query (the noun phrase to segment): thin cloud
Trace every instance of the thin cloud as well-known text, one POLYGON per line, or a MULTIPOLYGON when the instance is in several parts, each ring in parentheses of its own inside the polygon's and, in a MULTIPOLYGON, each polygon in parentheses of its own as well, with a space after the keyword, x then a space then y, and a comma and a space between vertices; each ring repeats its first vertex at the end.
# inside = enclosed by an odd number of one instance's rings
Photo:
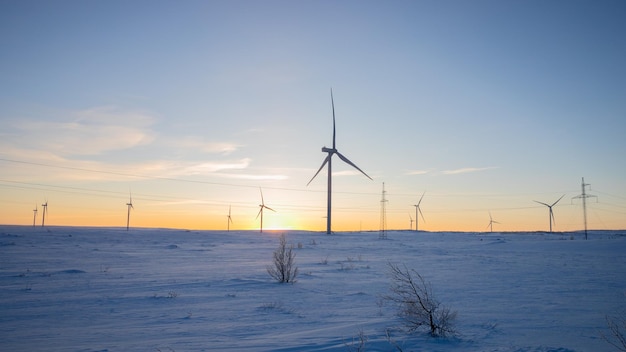
POLYGON ((109 107, 102 107, 72 112, 67 112, 65 117, 51 120, 24 119, 13 122, 3 144, 8 144, 18 154, 25 154, 37 152, 53 154, 60 158, 72 156, 99 155, 110 151, 123 150, 151 143, 155 138, 156 133, 150 129, 154 119, 149 115, 140 112, 124 111, 109 107))
POLYGON ((459 169, 442 171, 441 173, 445 175, 452 175, 470 173, 483 171, 500 168, 498 167, 490 167, 474 168, 470 167, 468 168, 461 168, 459 169))
POLYGON ((207 175, 216 173, 220 171, 237 169, 238 170, 245 169, 249 167, 251 159, 247 158, 238 160, 221 162, 204 162, 196 164, 190 165, 181 169, 180 173, 184 175, 207 175))
POLYGON ((414 171, 409 171, 405 174, 408 175, 422 175, 430 173, 433 170, 412 170, 414 171))
POLYGON ((346 176, 361 175, 361 173, 359 171, 355 170, 346 170, 344 171, 333 172, 332 175, 334 176, 346 176))
POLYGON ((285 180, 290 177, 279 173, 275 174, 261 174, 246 172, 243 171, 249 169, 251 162, 251 158, 243 158, 243 159, 223 161, 219 161, 195 163, 185 163, 164 161, 149 165, 143 165, 144 171, 156 177, 163 177, 182 178, 190 176, 206 176, 206 177, 247 180, 285 180), (241 170, 241 173, 235 173, 236 170, 241 170))
POLYGON ((201 150, 207 153, 212 153, 229 154, 238 150, 242 146, 234 143, 222 142, 209 142, 201 146, 201 150))
POLYGON ((222 173, 218 173, 213 176, 233 179, 250 180, 285 180, 289 178, 289 177, 285 175, 275 174, 264 174, 266 175, 260 174, 236 174, 222 173))
POLYGON ((193 136, 189 136, 178 139, 168 141, 167 144, 175 148, 187 149, 209 154, 217 154, 228 155, 240 149, 243 145, 231 142, 224 142, 206 141, 198 137, 193 136))

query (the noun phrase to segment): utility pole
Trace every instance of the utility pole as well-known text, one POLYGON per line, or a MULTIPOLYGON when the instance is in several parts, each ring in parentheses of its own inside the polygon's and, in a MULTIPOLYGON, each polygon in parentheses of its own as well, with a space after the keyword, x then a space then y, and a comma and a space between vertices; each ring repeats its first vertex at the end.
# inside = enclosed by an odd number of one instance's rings
POLYGON ((381 202, 380 227, 379 238, 381 239, 385 239, 387 238, 386 227, 386 203, 387 203, 385 187, 383 181, 382 197, 381 202))
POLYGON ((585 239, 587 240, 588 236, 587 223, 586 202, 587 197, 588 198, 594 197, 597 199, 597 195, 591 195, 586 193, 586 186, 590 186, 590 184, 585 184, 584 180, 583 176, 581 186, 582 190, 582 194, 579 195, 572 198, 573 199, 575 199, 582 198, 583 206, 584 223, 585 233, 585 239))

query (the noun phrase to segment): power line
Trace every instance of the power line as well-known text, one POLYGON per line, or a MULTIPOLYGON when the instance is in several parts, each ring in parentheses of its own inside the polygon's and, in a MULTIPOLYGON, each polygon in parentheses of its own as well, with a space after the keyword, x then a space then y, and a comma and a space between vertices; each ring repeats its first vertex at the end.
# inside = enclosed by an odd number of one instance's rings
MULTIPOLYGON (((149 179, 165 181, 181 182, 199 184, 244 188, 257 188, 259 185, 249 185, 220 182, 197 180, 159 176, 144 175, 128 173, 90 169, 75 167, 54 165, 48 164, 24 161, 0 158, 0 161, 29 165, 53 168, 103 174, 128 177, 143 179, 149 179)), ((264 188, 268 189, 290 191, 316 193, 325 193, 327 191, 306 189, 278 187, 264 186, 264 188)), ((377 193, 369 192, 353 192, 339 191, 334 193, 342 194, 363 195, 374 195, 377 193)))

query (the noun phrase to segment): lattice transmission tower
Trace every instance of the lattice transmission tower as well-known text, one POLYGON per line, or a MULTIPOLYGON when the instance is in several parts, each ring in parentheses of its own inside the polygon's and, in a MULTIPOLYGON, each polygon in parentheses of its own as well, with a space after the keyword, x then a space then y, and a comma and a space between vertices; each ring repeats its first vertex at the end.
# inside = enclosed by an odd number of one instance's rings
POLYGON ((582 190, 582 194, 579 195, 572 198, 573 199, 577 199, 582 198, 583 208, 584 223, 585 239, 587 240, 588 236, 587 223, 586 200, 588 198, 594 197, 597 199, 597 195, 591 195, 586 193, 586 186, 590 186, 590 184, 585 184, 584 178, 583 176, 581 186, 582 190))
POLYGON ((388 202, 386 198, 386 196, 385 185, 383 181, 382 195, 381 204, 380 223, 380 227, 379 238, 382 239, 386 239, 387 237, 386 222, 386 203, 388 202))

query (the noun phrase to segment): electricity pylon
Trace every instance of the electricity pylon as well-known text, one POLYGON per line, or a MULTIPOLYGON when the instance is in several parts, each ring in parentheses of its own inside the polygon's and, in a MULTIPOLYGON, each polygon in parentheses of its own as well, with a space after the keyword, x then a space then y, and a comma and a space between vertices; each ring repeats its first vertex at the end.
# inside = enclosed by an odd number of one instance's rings
POLYGON ((587 223, 586 202, 587 197, 588 198, 594 197, 597 199, 597 195, 591 195, 586 193, 586 186, 588 186, 591 184, 585 184, 584 180, 583 176, 581 186, 582 190, 582 194, 579 195, 572 198, 572 199, 576 199, 581 198, 583 203, 584 226, 585 230, 585 239, 587 240, 588 236, 587 223))
POLYGON ((383 184, 382 194, 381 205, 381 210, 380 227, 379 238, 381 239, 385 239, 387 238, 386 227, 386 203, 387 203, 385 187, 384 186, 384 181, 383 184))

